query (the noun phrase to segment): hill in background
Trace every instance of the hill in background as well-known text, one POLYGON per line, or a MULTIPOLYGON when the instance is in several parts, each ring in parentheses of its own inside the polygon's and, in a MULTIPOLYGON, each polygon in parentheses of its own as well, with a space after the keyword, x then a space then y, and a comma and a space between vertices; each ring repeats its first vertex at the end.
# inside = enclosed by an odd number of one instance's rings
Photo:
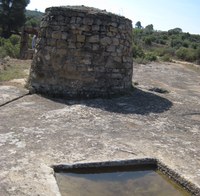
POLYGON ((26 10, 26 21, 25 25, 31 27, 35 27, 39 26, 40 22, 41 19, 44 13, 36 10, 34 11, 30 10, 26 10))
POLYGON ((200 65, 200 35, 195 35, 188 33, 182 32, 181 28, 175 28, 168 31, 157 31, 153 29, 152 23, 144 28, 140 28, 136 27, 133 30, 133 56, 136 62, 140 63, 144 63, 147 61, 153 61, 157 60, 170 61, 173 59, 176 59, 190 62, 195 63, 200 65))

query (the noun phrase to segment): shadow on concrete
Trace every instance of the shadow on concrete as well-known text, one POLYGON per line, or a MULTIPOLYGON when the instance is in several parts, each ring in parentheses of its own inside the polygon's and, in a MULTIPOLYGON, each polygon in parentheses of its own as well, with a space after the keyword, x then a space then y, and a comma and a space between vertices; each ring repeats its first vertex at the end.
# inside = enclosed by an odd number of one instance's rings
POLYGON ((99 99, 77 100, 73 100, 55 99, 51 99, 54 101, 59 102, 63 104, 70 105, 78 104, 85 105, 89 107, 100 108, 98 109, 104 110, 110 112, 126 114, 134 114, 147 115, 150 113, 160 113, 164 112, 168 110, 172 107, 173 103, 168 100, 153 93, 143 91, 139 89, 135 88, 129 95, 108 99, 99 99))

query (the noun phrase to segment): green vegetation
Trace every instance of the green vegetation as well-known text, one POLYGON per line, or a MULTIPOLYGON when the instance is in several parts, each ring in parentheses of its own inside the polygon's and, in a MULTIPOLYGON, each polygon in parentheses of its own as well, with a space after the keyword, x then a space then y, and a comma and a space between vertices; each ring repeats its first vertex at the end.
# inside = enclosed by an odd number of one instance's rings
POLYGON ((32 27, 38 27, 40 23, 40 21, 43 15, 43 13, 36 10, 34 11, 26 10, 26 21, 25 26, 32 27))
POLYGON ((20 36, 16 35, 10 35, 12 36, 8 39, 7 39, 0 37, 0 58, 5 58, 3 57, 9 56, 13 58, 17 58, 19 57, 20 43, 20 36))
MULTIPOLYGON (((19 57, 20 47, 20 32, 12 31, 8 32, 7 32, 6 36, 3 36, 6 33, 4 29, 3 31, 3 27, 1 23, 2 18, 0 18, 0 33, 2 36, 0 36, 0 58, 5 58, 3 57, 9 56, 13 58, 17 58, 19 57)), ((26 22, 22 24, 26 26, 29 27, 38 27, 43 13, 38 11, 34 11, 26 10, 25 15, 26 13, 26 22)), ((29 42, 29 47, 31 47, 31 36, 29 42)), ((1 10, 1 3, 2 1, 0 0, 0 10, 1 10)), ((17 28, 17 31, 19 30, 20 31, 20 28, 17 28)), ((1 11, 0 11, 0 14, 2 14, 1 11)))
POLYGON ((182 32, 181 28, 175 28, 168 31, 167 32, 163 31, 155 31, 152 24, 148 25, 144 28, 143 28, 139 20, 134 27, 133 32, 133 57, 136 62, 141 63, 145 63, 149 61, 154 61, 158 59, 164 61, 172 61, 172 59, 182 60, 195 63, 200 65, 200 35, 194 35, 187 33, 182 32))
POLYGON ((1 72, 0 73, 0 82, 7 81, 11 81, 9 80, 16 79, 25 78, 27 77, 27 73, 26 73, 29 68, 29 65, 25 64, 17 64, 17 65, 5 67, 7 68, 1 72))
POLYGON ((0 0, 0 31, 1 37, 8 38, 13 34, 19 34, 20 29, 24 24, 26 20, 25 13, 25 9, 27 5, 28 5, 30 1, 28 0, 0 0))

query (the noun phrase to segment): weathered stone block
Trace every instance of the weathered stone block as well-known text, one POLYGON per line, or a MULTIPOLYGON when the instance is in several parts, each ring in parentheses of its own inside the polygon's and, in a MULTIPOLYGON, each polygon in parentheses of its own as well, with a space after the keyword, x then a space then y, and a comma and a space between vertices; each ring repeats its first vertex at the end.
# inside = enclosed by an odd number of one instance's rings
POLYGON ((55 39, 61 39, 62 33, 59 31, 53 31, 52 34, 52 38, 55 39))
POLYGON ((99 31, 100 28, 99 25, 92 25, 92 31, 99 31))
POLYGON ((93 18, 84 18, 83 20, 83 24, 90 25, 92 25, 94 20, 93 18))
POLYGON ((123 56, 123 62, 127 63, 128 62, 132 62, 132 57, 127 57, 123 56))
POLYGON ((56 53, 57 51, 57 55, 58 54, 61 56, 65 56, 67 54, 67 50, 65 49, 57 49, 56 53))
POLYGON ((82 18, 81 17, 77 17, 76 20, 77 25, 78 24, 82 24, 82 18))
POLYGON ((76 47, 75 43, 73 42, 68 42, 68 48, 71 49, 75 49, 76 47))
POLYGON ((46 39, 46 41, 47 45, 52 46, 56 46, 57 39, 46 39))
POLYGON ((109 24, 112 26, 115 27, 119 26, 118 25, 118 23, 114 22, 113 22, 109 24))
POLYGON ((76 48, 79 49, 83 47, 84 43, 82 42, 77 42, 76 44, 76 48))
POLYGON ((67 42, 63 40, 57 40, 56 44, 57 48, 62 48, 66 49, 67 47, 67 42))
POLYGON ((115 33, 119 30, 115 27, 110 26, 109 30, 112 32, 116 32, 115 33))
POLYGON ((85 35, 77 35, 77 42, 85 42, 85 35))
POLYGON ((99 45, 97 44, 93 44, 92 49, 94 51, 98 51, 99 49, 99 45))
POLYGON ((92 43, 96 43, 99 42, 99 35, 94 35, 88 38, 88 42, 92 43))
POLYGON ((97 18, 95 18, 94 24, 98 25, 98 26, 102 24, 102 20, 101 20, 97 18))
POLYGON ((115 52, 116 48, 114 45, 111 45, 107 47, 107 51, 110 52, 115 52))
POLYGON ((114 56, 114 61, 117 62, 121 63, 122 62, 122 58, 117 56, 115 58, 114 56))
POLYGON ((112 42, 110 37, 105 37, 101 39, 100 42, 102 45, 110 45, 111 43, 112 42))
POLYGON ((119 46, 119 39, 115 38, 112 39, 113 45, 117 46, 118 44, 119 46))
POLYGON ((66 32, 62 32, 61 38, 65 40, 67 39, 68 35, 68 33, 66 32))
POLYGON ((89 59, 85 58, 87 59, 82 59, 80 62, 86 65, 90 65, 91 63, 91 59, 89 59))
POLYGON ((91 30, 91 26, 87 25, 81 25, 79 29, 82 31, 86 31, 86 32, 91 30))
POLYGON ((75 24, 76 22, 76 17, 72 17, 70 21, 71 24, 75 24))

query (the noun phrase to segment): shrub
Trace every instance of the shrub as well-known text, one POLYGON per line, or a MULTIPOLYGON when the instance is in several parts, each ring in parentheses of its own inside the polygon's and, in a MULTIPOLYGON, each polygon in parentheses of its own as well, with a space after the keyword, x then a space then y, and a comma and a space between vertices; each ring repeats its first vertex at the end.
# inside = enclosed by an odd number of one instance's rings
POLYGON ((200 49, 199 47, 196 51, 196 58, 200 60, 200 49))
POLYGON ((157 59, 157 57, 154 53, 150 52, 145 55, 145 59, 148 61, 156 61, 157 59))
POLYGON ((2 47, 0 47, 0 58, 5 58, 3 57, 7 56, 5 49, 2 47))
POLYGON ((182 43, 183 47, 184 47, 188 48, 190 44, 189 41, 185 41, 182 43))
POLYGON ((198 45, 196 43, 192 43, 191 47, 194 49, 198 49, 197 48, 198 45))
POLYGON ((198 48, 195 52, 196 60, 196 62, 199 66, 200 64, 200 48, 198 48))
POLYGON ((165 62, 171 62, 172 60, 168 54, 165 54, 165 55, 161 57, 161 60, 165 62))
POLYGON ((12 35, 9 39, 1 38, 0 39, 0 57, 2 58, 6 56, 11 56, 9 57, 17 58, 19 57, 20 47, 20 37, 16 35, 12 35))
POLYGON ((176 55, 179 59, 192 62, 196 59, 196 54, 194 49, 181 47, 181 48, 176 51, 176 55))
POLYGON ((161 39, 160 41, 159 39, 159 43, 163 45, 166 45, 166 41, 161 39))
POLYGON ((178 39, 172 39, 170 45, 172 47, 177 48, 177 49, 181 47, 183 43, 182 40, 178 39))
POLYGON ((159 56, 163 56, 166 55, 171 56, 171 57, 175 55, 175 49, 170 47, 166 47, 168 48, 160 48, 156 50, 156 54, 159 56))
POLYGON ((151 38, 147 37, 144 39, 144 41, 145 45, 150 46, 152 45, 152 41, 151 38))
POLYGON ((20 36, 16 35, 12 35, 9 39, 13 46, 14 45, 20 44, 20 36))
POLYGON ((135 62, 139 64, 147 64, 149 61, 144 58, 138 57, 134 59, 134 63, 135 62))
POLYGON ((133 58, 137 58, 140 57, 141 58, 145 56, 144 52, 140 46, 134 45, 132 46, 133 54, 133 58))

